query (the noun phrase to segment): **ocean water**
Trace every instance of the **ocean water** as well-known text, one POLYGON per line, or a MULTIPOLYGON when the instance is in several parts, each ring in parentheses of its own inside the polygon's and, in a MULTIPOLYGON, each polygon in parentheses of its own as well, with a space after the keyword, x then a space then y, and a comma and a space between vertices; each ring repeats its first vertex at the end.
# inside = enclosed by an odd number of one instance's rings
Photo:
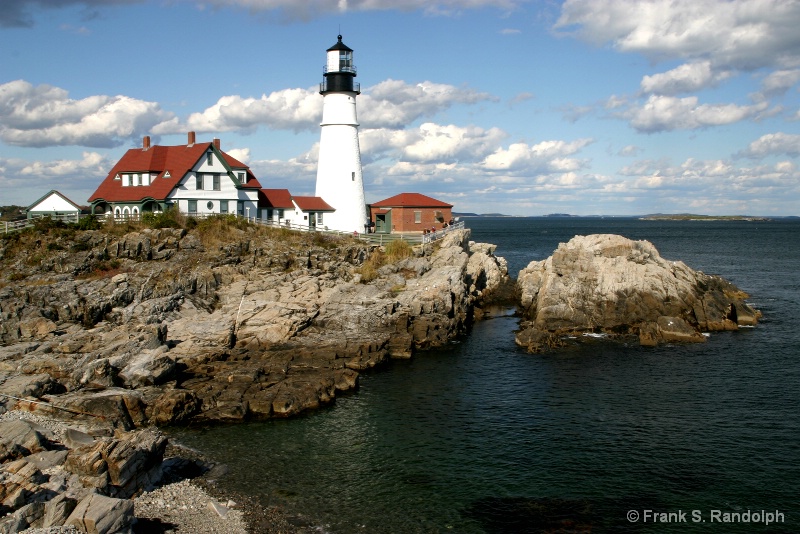
POLYGON ((513 344, 518 318, 508 315, 479 322, 468 336, 448 346, 362 374, 358 391, 338 398, 335 405, 292 420, 172 430, 173 437, 230 467, 219 487, 242 491, 307 518, 317 531, 336 533, 695 532, 800 532, 800 238, 800 221, 643 221, 626 218, 467 218, 474 240, 498 244, 497 254, 506 258, 513 276, 530 261, 545 259, 562 242, 577 234, 611 233, 652 241, 663 257, 722 276, 750 293, 749 302, 765 314, 758 327, 711 335, 706 343, 648 348, 594 339, 576 347, 543 355, 528 355, 513 344))

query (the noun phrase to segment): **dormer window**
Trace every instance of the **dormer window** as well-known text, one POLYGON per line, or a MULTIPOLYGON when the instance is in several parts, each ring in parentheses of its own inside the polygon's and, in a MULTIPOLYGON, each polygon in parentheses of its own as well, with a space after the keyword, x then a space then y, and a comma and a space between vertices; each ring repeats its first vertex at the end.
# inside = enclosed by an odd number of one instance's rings
POLYGON ((115 175, 114 180, 121 180, 120 174, 116 174, 118 175, 115 175))
POLYGON ((238 178, 240 182, 241 183, 245 183, 245 173, 241 172, 238 173, 238 178))
POLYGON ((171 175, 169 171, 168 170, 164 172, 163 178, 171 178, 171 175))

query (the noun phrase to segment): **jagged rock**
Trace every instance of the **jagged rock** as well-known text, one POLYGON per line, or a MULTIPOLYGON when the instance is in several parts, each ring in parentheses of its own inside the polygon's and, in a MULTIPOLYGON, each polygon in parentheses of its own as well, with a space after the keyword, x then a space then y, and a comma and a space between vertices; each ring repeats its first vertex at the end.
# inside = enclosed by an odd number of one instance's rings
POLYGON ((21 374, 17 376, 10 377, 0 384, 0 393, 20 398, 29 397, 39 398, 48 393, 55 393, 64 388, 47 373, 35 373, 33 374, 21 374))
POLYGON ((41 519, 44 514, 45 504, 41 502, 34 502, 17 509, 16 511, 0 521, 0 534, 15 534, 24 530, 31 526, 35 525, 41 519))
POLYGON ((79 502, 66 521, 65 525, 74 527, 89 534, 109 534, 116 533, 123 534, 132 532, 132 526, 134 519, 134 502, 128 499, 118 499, 90 493, 79 502))
POLYGON ((69 497, 62 493, 45 503, 44 508, 44 514, 42 524, 42 528, 46 528, 64 525, 67 520, 77 505, 77 501, 69 497))
POLYGON ((633 241, 620 236, 607 234, 575 237, 567 243, 562 243, 548 259, 531 263, 520 272, 517 283, 525 319, 516 337, 517 343, 531 351, 537 351, 553 345, 553 336, 582 331, 637 335, 644 346, 667 342, 701 342, 705 340, 702 332, 721 330, 735 330, 739 324, 754 324, 760 314, 745 303, 746 294, 725 280, 693 270, 681 262, 664 260, 653 245, 646 241, 633 241))
POLYGON ((19 458, 29 455, 33 453, 46 450, 48 441, 39 428, 33 423, 23 420, 13 420, 11 421, 0 421, 0 462, 4 462, 10 459, 19 458))
POLYGON ((70 450, 63 465, 66 470, 79 476, 84 486, 95 488, 98 493, 123 498, 128 498, 141 488, 148 487, 160 477, 160 467, 167 441, 163 435, 149 430, 124 433, 120 438, 101 438, 90 444, 70 450))

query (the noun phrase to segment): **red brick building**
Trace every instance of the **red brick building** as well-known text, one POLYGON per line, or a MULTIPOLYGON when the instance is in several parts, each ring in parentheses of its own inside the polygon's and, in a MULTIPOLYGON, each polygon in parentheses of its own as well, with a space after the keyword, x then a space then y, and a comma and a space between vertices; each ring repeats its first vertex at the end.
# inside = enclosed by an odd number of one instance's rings
POLYGON ((421 232, 434 228, 438 230, 442 229, 445 223, 449 224, 452 220, 452 205, 419 193, 402 193, 369 205, 370 220, 376 233, 409 232, 421 232))

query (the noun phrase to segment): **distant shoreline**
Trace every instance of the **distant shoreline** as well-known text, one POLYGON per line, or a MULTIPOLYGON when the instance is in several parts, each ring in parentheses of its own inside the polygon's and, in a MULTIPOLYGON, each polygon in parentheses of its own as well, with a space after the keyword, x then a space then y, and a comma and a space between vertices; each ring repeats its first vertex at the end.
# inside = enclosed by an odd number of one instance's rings
POLYGON ((707 215, 685 214, 676 214, 672 215, 666 214, 660 214, 656 215, 650 215, 639 217, 639 220, 665 220, 688 221, 767 221, 771 220, 770 218, 761 216, 747 216, 735 215, 725 216, 707 215))
POLYGON ((759 216, 733 215, 713 215, 691 214, 662 214, 640 215, 577 215, 563 214, 529 215, 486 214, 466 213, 458 213, 454 212, 453 216, 457 218, 560 218, 624 218, 635 219, 645 221, 657 221, 661 220, 680 221, 745 221, 760 222, 771 221, 777 219, 794 219, 799 218, 796 216, 779 216, 775 217, 759 216))

